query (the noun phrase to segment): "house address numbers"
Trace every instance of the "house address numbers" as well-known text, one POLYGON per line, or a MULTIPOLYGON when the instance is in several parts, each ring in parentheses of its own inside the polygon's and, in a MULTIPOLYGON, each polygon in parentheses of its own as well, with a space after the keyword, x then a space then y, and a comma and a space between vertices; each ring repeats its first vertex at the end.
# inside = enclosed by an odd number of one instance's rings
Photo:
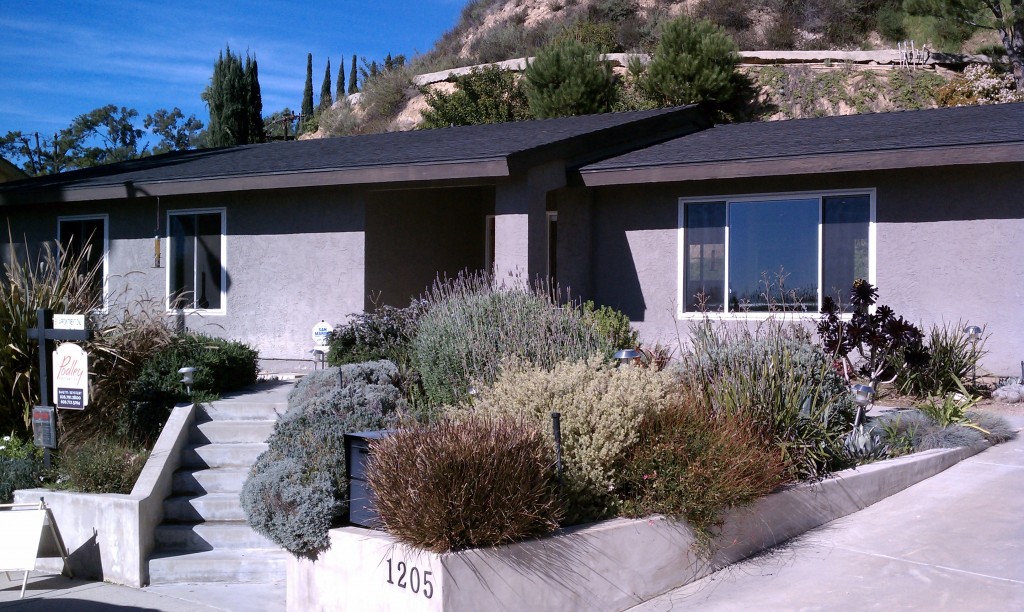
POLYGON ((394 562, 391 558, 387 558, 387 583, 408 590, 415 594, 421 594, 428 599, 432 598, 434 587, 431 578, 434 572, 421 570, 417 567, 402 561, 394 562))

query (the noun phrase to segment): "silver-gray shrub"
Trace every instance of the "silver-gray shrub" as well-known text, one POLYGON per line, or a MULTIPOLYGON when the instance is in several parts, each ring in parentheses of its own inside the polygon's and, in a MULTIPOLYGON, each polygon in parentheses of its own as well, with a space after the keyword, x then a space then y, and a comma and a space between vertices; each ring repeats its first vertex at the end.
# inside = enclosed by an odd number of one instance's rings
POLYGON ((745 415, 770 439, 774 441, 799 477, 805 479, 817 479, 849 464, 844 442, 852 427, 855 412, 849 388, 834 368, 832 361, 803 329, 769 320, 755 329, 717 324, 706 320, 693 325, 690 336, 692 351, 683 357, 683 371, 717 413, 745 415))
POLYGON ((1017 432, 1003 416, 987 412, 973 410, 969 410, 965 415, 966 419, 970 422, 985 430, 985 438, 994 443, 1001 443, 1013 439, 1017 436, 1017 432))
POLYGON ((425 296, 430 305, 420 320, 418 333, 412 344, 413 365, 420 372, 424 389, 430 401, 436 404, 454 404, 467 398, 470 384, 489 384, 495 380, 505 359, 512 357, 524 363, 550 369, 560 361, 584 361, 596 353, 610 357, 613 349, 610 340, 599 332, 593 323, 582 316, 578 308, 560 306, 551 296, 558 292, 548 287, 496 287, 492 277, 486 274, 461 275, 455 280, 439 281, 425 296))
POLYGON ((387 360, 330 368, 315 372, 303 378, 289 396, 289 409, 277 422, 268 443, 269 449, 259 457, 243 487, 241 501, 250 525, 257 531, 296 555, 314 556, 329 545, 327 530, 345 514, 348 498, 343 435, 357 431, 387 429, 395 426, 401 413, 407 410, 407 402, 395 384, 398 372, 397 366, 387 360), (307 509, 294 500, 305 500, 316 507, 316 512, 307 509), (332 501, 328 503, 322 499, 325 491, 332 501))
POLYGON ((288 457, 282 457, 272 453, 264 453, 257 462, 244 488, 241 500, 250 524, 259 532, 293 553, 315 556, 315 551, 325 550, 329 545, 329 530, 339 505, 329 476, 320 472, 308 472, 302 463, 288 457))

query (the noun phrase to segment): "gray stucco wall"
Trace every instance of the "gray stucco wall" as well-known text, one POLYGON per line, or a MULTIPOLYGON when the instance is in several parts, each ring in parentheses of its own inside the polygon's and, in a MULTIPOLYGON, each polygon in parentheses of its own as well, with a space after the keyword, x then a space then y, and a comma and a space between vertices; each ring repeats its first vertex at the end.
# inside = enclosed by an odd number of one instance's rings
MULTIPOLYGON (((26 237, 33 253, 43 241, 56 239, 57 216, 109 213, 108 309, 115 313, 127 308, 148 307, 165 313, 167 267, 166 212, 173 209, 226 208, 226 260, 228 288, 224 314, 185 314, 183 323, 190 329, 258 345, 262 358, 295 360, 309 358, 312 326, 323 318, 336 325, 363 308, 364 206, 362 193, 353 190, 308 189, 272 192, 219 194, 210 196, 160 197, 159 219, 163 260, 160 268, 153 268, 154 239, 158 215, 156 198, 47 206, 45 214, 38 207, 3 210, 17 243, 26 237)), ((281 365, 283 370, 302 366, 293 363, 281 365)), ((275 370, 271 361, 264 364, 275 370)))
POLYGON ((367 199, 366 226, 366 309, 371 310, 377 305, 408 306, 411 299, 419 296, 441 275, 454 277, 463 270, 478 271, 485 265, 485 217, 494 211, 494 189, 485 187, 419 190, 395 190, 369 193, 367 199))
MULTIPOLYGON (((623 310, 637 325, 646 343, 658 341, 677 347, 677 328, 685 335, 687 323, 676 319, 678 198, 685 197, 845 189, 877 189, 876 262, 880 301, 915 323, 984 324, 989 335, 983 367, 997 376, 1018 373, 1024 354, 1024 208, 1024 168, 1019 164, 998 165, 722 181, 602 188, 591 190, 592 239, 588 258, 575 253, 573 262, 559 260, 560 270, 589 270, 589 279, 577 293, 623 310)), ((577 210, 579 203, 566 202, 566 210, 577 210)), ((568 219, 560 214, 560 226, 568 219)))

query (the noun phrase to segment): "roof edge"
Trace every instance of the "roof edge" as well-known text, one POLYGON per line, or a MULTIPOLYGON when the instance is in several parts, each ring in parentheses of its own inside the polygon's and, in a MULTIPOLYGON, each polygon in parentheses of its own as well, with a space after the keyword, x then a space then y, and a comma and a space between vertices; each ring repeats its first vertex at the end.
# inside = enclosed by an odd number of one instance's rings
POLYGON ((585 186, 605 186, 644 183, 657 183, 755 177, 877 170, 902 169, 931 166, 951 166, 1024 161, 1024 143, 1011 143, 906 149, 886 151, 867 151, 807 156, 766 158, 751 160, 731 160, 600 169, 581 168, 580 173, 585 186))
POLYGON ((240 175, 176 180, 127 182, 102 186, 72 187, 52 186, 29 191, 13 190, 0 193, 0 206, 53 202, 72 202, 154 196, 183 195, 274 189, 427 181, 443 179, 451 180, 507 177, 510 170, 505 158, 497 159, 405 165, 364 167, 358 168, 240 175))

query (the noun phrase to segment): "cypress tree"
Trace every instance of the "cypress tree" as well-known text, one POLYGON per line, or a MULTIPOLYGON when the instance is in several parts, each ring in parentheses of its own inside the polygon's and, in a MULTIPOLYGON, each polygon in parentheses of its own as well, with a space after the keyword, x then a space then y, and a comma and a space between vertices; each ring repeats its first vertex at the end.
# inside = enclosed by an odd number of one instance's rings
POLYGON ((319 113, 330 108, 332 106, 333 102, 331 91, 330 61, 328 57, 322 84, 317 112, 319 113))
POLYGON ((351 68, 349 74, 349 79, 348 94, 353 94, 358 92, 357 79, 357 61, 355 53, 352 57, 351 68))
MULTIPOLYGON (((228 46, 225 52, 221 53, 215 63, 210 86, 204 91, 203 98, 209 107, 210 115, 208 142, 209 146, 230 146, 250 142, 251 105, 253 88, 246 76, 240 56, 233 54, 228 46)), ((257 78, 254 73, 251 78, 257 78)), ((249 63, 247 56, 247 68, 249 63)))
POLYGON ((345 94, 345 84, 344 61, 342 56, 342 60, 339 62, 335 95, 335 101, 341 101, 345 94))
POLYGON ((314 112, 313 103, 312 67, 312 55, 310 52, 307 57, 306 79, 302 101, 301 112, 304 120, 312 117, 314 112))
POLYGON ((266 139, 262 114, 262 101, 260 87, 258 79, 258 67, 255 55, 250 59, 247 54, 245 72, 245 81, 248 88, 248 129, 248 143, 265 143, 266 139))

